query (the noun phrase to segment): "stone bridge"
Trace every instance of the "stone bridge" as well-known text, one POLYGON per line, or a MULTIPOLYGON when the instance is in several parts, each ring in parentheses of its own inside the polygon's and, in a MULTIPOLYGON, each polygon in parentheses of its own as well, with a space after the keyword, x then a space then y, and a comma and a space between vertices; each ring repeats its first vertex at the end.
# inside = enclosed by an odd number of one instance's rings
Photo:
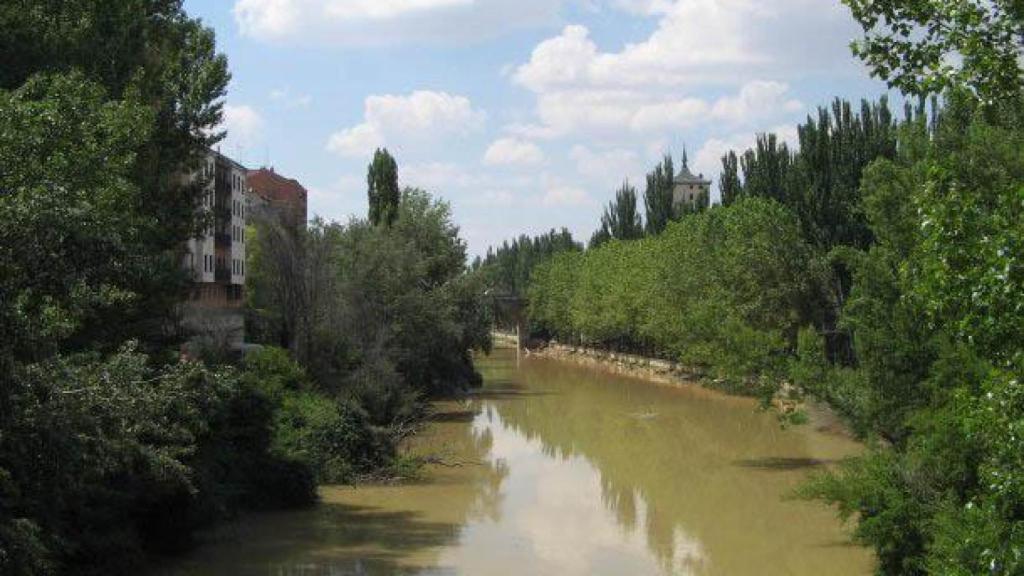
POLYGON ((520 296, 492 290, 487 291, 485 295, 490 301, 495 328, 507 330, 515 334, 519 348, 524 348, 529 336, 529 329, 527 311, 527 300, 520 296))

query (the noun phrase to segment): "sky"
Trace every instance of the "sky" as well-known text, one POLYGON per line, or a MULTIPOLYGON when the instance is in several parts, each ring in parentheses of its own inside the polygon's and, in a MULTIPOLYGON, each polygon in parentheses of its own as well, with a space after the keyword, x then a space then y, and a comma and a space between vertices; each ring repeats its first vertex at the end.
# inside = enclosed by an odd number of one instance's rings
POLYGON ((308 188, 310 214, 340 221, 367 215, 366 168, 376 147, 386 146, 398 160, 400 185, 420 187, 449 202, 472 255, 522 233, 537 234, 565 226, 584 242, 597 226, 603 207, 626 179, 642 192, 646 173, 668 152, 678 161, 685 150, 692 170, 717 182, 722 153, 749 148, 757 133, 774 132, 791 143, 796 140, 796 124, 837 96, 854 100, 877 97, 887 92, 848 51, 859 30, 840 0, 185 0, 186 10, 216 30, 219 50, 227 55, 233 78, 226 99, 222 152, 252 168, 269 165, 308 188))

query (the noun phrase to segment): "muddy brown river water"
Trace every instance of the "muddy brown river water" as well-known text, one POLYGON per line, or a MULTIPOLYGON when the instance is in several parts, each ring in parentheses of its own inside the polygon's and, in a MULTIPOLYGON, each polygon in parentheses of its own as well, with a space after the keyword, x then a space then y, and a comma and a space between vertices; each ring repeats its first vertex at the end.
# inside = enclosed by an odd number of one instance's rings
POLYGON ((556 361, 528 358, 517 364, 514 351, 503 348, 477 360, 486 384, 470 401, 439 404, 433 421, 409 449, 439 457, 445 464, 429 465, 418 482, 392 486, 322 488, 322 503, 312 510, 251 516, 214 533, 196 551, 155 571, 158 576, 325 576, 375 574, 558 575, 868 575, 873 570, 872 554, 850 542, 849 534, 826 506, 786 498, 807 474, 859 450, 853 441, 806 426, 783 430, 772 415, 759 412, 754 401, 721 395, 703 389, 666 387, 556 361))

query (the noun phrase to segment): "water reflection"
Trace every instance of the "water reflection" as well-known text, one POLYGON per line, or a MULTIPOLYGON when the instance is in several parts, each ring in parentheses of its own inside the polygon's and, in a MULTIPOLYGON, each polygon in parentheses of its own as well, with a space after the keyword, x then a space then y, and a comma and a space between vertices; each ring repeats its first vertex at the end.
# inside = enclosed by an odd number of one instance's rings
POLYGON ((310 576, 349 574, 868 574, 872 566, 868 552, 852 546, 829 511, 813 504, 782 499, 809 471, 856 450, 854 444, 809 430, 782 431, 771 417, 755 411, 753 403, 700 391, 663 388, 548 361, 526 358, 517 369, 514 352, 500 351, 479 363, 488 384, 469 402, 441 404, 427 430, 409 448, 436 460, 421 482, 396 486, 323 489, 323 504, 314 511, 251 517, 216 535, 213 542, 158 575, 252 574, 310 576))
MULTIPOLYGON (((758 412, 751 401, 724 397, 701 390, 680 390, 648 385, 555 362, 536 360, 524 364, 518 376, 528 389, 538 393, 524 402, 490 402, 511 431, 541 443, 543 453, 561 460, 583 459, 600 479, 600 500, 624 530, 641 529, 646 547, 664 572, 722 574, 869 574, 873 565, 867 552, 851 545, 830 511, 812 503, 788 501, 784 498, 810 470, 856 451, 854 443, 807 429, 782 431, 772 417, 758 412)), ((499 373, 508 369, 499 365, 493 368, 499 373)))

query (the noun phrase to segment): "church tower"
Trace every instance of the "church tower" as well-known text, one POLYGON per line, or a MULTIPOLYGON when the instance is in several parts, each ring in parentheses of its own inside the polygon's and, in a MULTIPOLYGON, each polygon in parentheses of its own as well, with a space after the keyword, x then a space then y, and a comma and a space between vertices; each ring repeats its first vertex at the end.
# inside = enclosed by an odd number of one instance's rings
POLYGON ((684 150, 682 167, 673 182, 673 208, 678 214, 685 205, 693 208, 704 209, 710 207, 710 199, 711 181, 704 179, 703 174, 694 175, 688 167, 688 158, 684 150))

